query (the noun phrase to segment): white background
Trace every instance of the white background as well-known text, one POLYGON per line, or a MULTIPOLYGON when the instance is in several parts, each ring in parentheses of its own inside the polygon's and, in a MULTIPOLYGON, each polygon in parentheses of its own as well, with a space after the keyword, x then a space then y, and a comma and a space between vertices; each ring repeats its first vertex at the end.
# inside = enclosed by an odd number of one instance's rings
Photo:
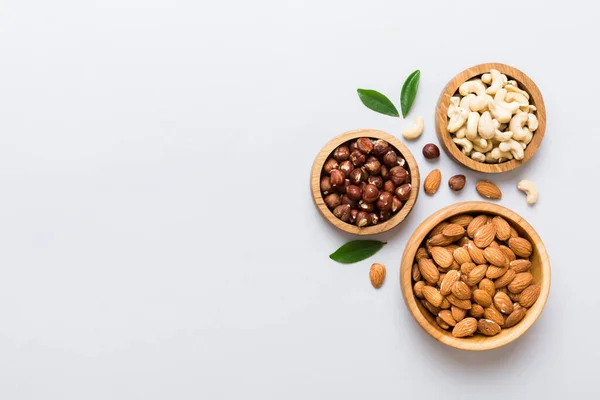
POLYGON ((0 399, 257 399, 474 398, 598 398, 599 347, 598 244, 599 113, 598 10, 591 1, 290 1, 76 0, 34 1, 0 1, 0 399), (468 66, 493 61, 508 63, 530 75, 544 95, 548 117, 546 136, 536 156, 518 171, 491 177, 505 193, 500 203, 522 215, 535 227, 546 244, 552 263, 552 288, 545 312, 529 332, 516 342, 493 352, 466 353, 439 344, 418 327, 402 301, 397 275, 404 246, 415 227, 434 211, 455 202, 479 199, 473 187, 479 176, 442 157, 432 164, 421 156, 422 145, 435 140, 433 110, 444 84, 468 66), (319 149, 336 134, 362 127, 382 129, 396 135, 418 115, 425 116, 426 133, 410 146, 423 175, 439 167, 445 180, 457 172, 468 175, 467 188, 455 195, 444 184, 433 198, 421 193, 414 210, 400 227, 377 238, 390 242, 372 259, 353 265, 338 265, 327 256, 351 237, 331 227, 315 210, 309 191, 310 166, 319 149), (376 88, 397 102, 403 80, 412 70, 421 69, 421 85, 408 120, 379 115, 361 106, 355 88, 376 88), (530 208, 515 183, 522 178, 534 179, 540 188, 540 202, 530 208), (368 268, 375 261, 388 265, 388 277, 380 291, 370 287, 368 268))

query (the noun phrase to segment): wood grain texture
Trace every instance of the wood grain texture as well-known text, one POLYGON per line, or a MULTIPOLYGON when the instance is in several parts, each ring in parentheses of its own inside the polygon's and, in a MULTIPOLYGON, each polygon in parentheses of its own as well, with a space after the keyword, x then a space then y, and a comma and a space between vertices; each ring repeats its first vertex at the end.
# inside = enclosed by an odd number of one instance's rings
POLYGON ((487 63, 471 67, 460 73, 449 82, 442 92, 437 104, 435 120, 437 136, 446 152, 457 162, 473 170, 488 173, 498 173, 512 170, 527 162, 537 151, 543 139, 546 127, 546 111, 542 96, 536 84, 526 74, 515 68, 501 63, 487 63), (531 143, 527 146, 523 160, 512 160, 497 164, 480 163, 463 154, 453 141, 447 129, 447 112, 451 96, 455 94, 462 83, 484 73, 488 73, 493 68, 518 82, 519 86, 530 94, 530 103, 537 107, 536 115, 539 123, 538 129, 534 133, 531 143))
POLYGON ((392 135, 382 131, 370 129, 360 129, 344 133, 336 137, 324 146, 317 156, 312 166, 310 183, 313 200, 320 213, 334 226, 343 231, 358 235, 372 235, 388 231, 402 222, 412 209, 417 199, 420 186, 420 178, 418 166, 412 154, 404 144, 398 139, 392 135), (333 215, 332 211, 328 209, 324 202, 320 188, 320 178, 324 163, 334 150, 340 145, 346 142, 361 137, 367 137, 377 139, 382 139, 388 142, 391 146, 395 147, 406 161, 410 172, 412 189, 410 196, 401 209, 393 217, 386 221, 373 226, 361 227, 348 223, 342 221, 333 215))
POLYGON ((514 341, 529 329, 541 314, 548 298, 551 282, 551 272, 549 259, 544 245, 536 231, 521 217, 512 211, 499 205, 486 202, 464 202, 449 206, 438 211, 425 220, 415 231, 409 240, 404 252, 400 268, 400 283, 406 305, 413 316, 424 330, 437 340, 449 346, 464 350, 478 351, 495 349, 514 341), (423 240, 431 230, 438 223, 456 215, 465 214, 478 214, 482 213, 502 216, 516 229, 519 235, 529 240, 532 244, 534 250, 530 258, 532 266, 530 271, 534 277, 534 283, 541 285, 541 292, 537 301, 528 311, 523 320, 512 328, 504 329, 496 336, 488 337, 480 335, 464 338, 456 338, 448 331, 441 329, 437 324, 434 317, 423 307, 413 293, 411 272, 416 252, 423 240))

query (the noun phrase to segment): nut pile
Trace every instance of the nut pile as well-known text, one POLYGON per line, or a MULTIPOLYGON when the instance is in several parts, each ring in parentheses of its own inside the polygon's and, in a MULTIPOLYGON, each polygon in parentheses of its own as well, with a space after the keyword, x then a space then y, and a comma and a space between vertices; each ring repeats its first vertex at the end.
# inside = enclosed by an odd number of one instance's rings
POLYGON ((520 88, 515 80, 511 80, 505 75, 492 68, 489 73, 483 74, 478 78, 465 82, 460 86, 457 94, 451 98, 448 110, 448 130, 453 138, 454 143, 461 148, 462 152, 476 161, 484 163, 500 163, 513 159, 520 160, 524 159, 524 151, 532 139, 534 132, 538 127, 538 121, 536 115, 536 106, 529 104, 530 94, 520 88))
POLYGON ((406 161, 399 152, 384 140, 363 137, 345 143, 336 148, 324 164, 321 176, 320 189, 326 205, 336 217, 345 222, 362 227, 374 225, 389 219, 403 207, 405 201, 409 199, 412 187, 410 173, 406 161))
POLYGON ((536 301, 540 293, 540 286, 533 283, 533 276, 529 271, 531 264, 529 257, 534 249, 527 239, 520 237, 517 232, 506 220, 499 216, 461 214, 440 223, 430 232, 422 247, 418 249, 412 269, 413 291, 425 308, 435 316, 437 324, 443 329, 452 329, 452 335, 456 337, 472 336, 477 332, 486 336, 496 335, 503 329, 512 327, 523 319, 527 311, 536 301))

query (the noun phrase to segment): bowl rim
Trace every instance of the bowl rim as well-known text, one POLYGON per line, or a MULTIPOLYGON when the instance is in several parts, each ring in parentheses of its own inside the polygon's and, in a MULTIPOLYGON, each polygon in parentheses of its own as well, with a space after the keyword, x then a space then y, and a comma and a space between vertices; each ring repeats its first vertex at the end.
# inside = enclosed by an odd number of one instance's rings
POLYGON ((419 169, 415 159, 410 151, 398 138, 384 131, 373 129, 357 129, 340 134, 332 139, 320 150, 313 163, 311 170, 311 176, 310 183, 313 202, 324 218, 335 227, 345 232, 357 235, 372 235, 388 231, 400 224, 412 210, 416 202, 420 187, 420 180, 419 169), (409 198, 404 204, 400 211, 387 221, 372 226, 360 227, 342 221, 333 215, 332 211, 325 205, 320 188, 321 171, 325 162, 331 153, 340 145, 348 141, 360 137, 367 137, 386 140, 387 142, 398 150, 406 161, 410 172, 412 189, 409 198))
POLYGON ((537 151, 543 139, 546 128, 546 110, 542 95, 534 81, 524 73, 516 68, 502 63, 485 63, 473 66, 459 73, 444 87, 438 101, 435 118, 436 131, 438 138, 447 154, 455 161, 475 171, 487 173, 498 173, 510 171, 526 163, 537 151), (455 94, 461 84, 468 80, 487 72, 492 68, 497 70, 517 81, 519 85, 530 94, 530 102, 537 107, 536 114, 538 121, 538 128, 526 150, 523 160, 512 160, 498 164, 490 164, 478 162, 464 155, 452 140, 447 128, 447 111, 451 97, 455 94))
POLYGON ((513 211, 497 204, 481 201, 467 201, 448 206, 437 211, 424 220, 416 229, 411 236, 405 248, 400 267, 400 284, 405 304, 416 321, 425 331, 435 339, 444 344, 461 350, 480 351, 495 349, 510 343, 517 339, 529 329, 541 315, 548 298, 551 282, 551 270, 550 263, 546 249, 540 237, 531 225, 524 219, 513 211), (451 217, 463 213, 486 213, 500 215, 526 233, 530 238, 535 251, 539 252, 540 266, 540 283, 541 290, 537 301, 527 312, 525 318, 516 325, 503 331, 507 333, 489 337, 479 336, 467 338, 456 338, 427 320, 423 314, 422 307, 417 301, 413 293, 411 270, 416 252, 423 240, 433 227, 439 223, 451 217))

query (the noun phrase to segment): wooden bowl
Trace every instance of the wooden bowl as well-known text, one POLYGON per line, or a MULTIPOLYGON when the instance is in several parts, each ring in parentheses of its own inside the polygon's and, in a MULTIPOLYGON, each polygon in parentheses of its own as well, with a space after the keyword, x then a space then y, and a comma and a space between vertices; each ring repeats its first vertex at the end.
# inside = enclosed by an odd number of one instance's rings
POLYGON ((412 209, 416 201, 420 186, 420 178, 417 164, 411 153, 405 145, 392 135, 382 131, 370 129, 360 129, 344 133, 336 137, 326 144, 317 156, 313 164, 311 174, 311 189, 314 202, 321 214, 334 226, 346 232, 358 235, 371 235, 385 232, 393 228, 402 222, 412 209), (373 226, 361 227, 345 222, 335 217, 325 204, 320 189, 320 180, 321 174, 325 161, 338 146, 346 142, 361 137, 366 137, 385 140, 399 152, 406 161, 409 172, 410 172, 412 188, 410 196, 403 206, 393 217, 386 221, 373 226))
POLYGON ((539 147, 544 136, 546 125, 546 112, 542 96, 536 84, 526 75, 516 68, 501 63, 487 63, 471 67, 460 73, 449 82, 442 92, 438 101, 435 119, 437 136, 446 152, 457 162, 473 170, 488 173, 498 173, 513 170, 528 161, 535 153, 539 147), (495 69, 515 80, 519 86, 530 94, 530 103, 537 108, 536 115, 539 123, 532 140, 526 149, 523 160, 512 160, 497 164, 491 164, 478 162, 463 154, 453 141, 451 136, 447 129, 447 112, 451 96, 455 94, 462 83, 489 71, 495 69))
POLYGON ((463 202, 443 208, 429 217, 416 229, 405 248, 400 269, 400 283, 406 305, 420 326, 435 339, 449 346, 464 350, 478 351, 494 349, 507 344, 517 339, 531 327, 540 315, 546 303, 549 293, 551 281, 550 262, 544 245, 535 230, 521 217, 512 211, 499 205, 486 202, 463 202), (460 214, 479 214, 482 213, 502 216, 516 229, 520 236, 529 240, 533 246, 533 252, 530 258, 532 266, 530 271, 534 277, 534 283, 541 285, 541 291, 537 301, 527 312, 523 320, 511 328, 503 329, 498 335, 489 337, 481 335, 464 338, 456 338, 448 331, 441 329, 437 324, 434 317, 422 305, 413 294, 411 271, 417 250, 429 232, 439 223, 453 216, 460 214))

